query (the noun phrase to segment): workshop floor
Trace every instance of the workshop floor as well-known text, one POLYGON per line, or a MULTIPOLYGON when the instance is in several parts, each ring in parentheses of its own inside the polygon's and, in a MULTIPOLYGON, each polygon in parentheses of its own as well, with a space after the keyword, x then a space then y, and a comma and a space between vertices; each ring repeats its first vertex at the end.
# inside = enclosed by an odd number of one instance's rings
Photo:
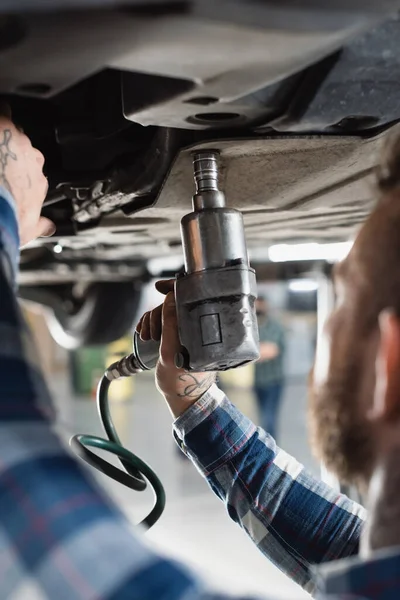
MULTIPOLYGON (((133 401, 113 405, 114 422, 125 445, 153 466, 165 485, 167 496, 167 508, 160 522, 146 535, 161 551, 185 561, 206 578, 212 586, 226 593, 254 595, 263 597, 273 592, 277 598, 288 599, 310 598, 268 562, 246 537, 239 527, 228 519, 223 505, 212 493, 190 462, 181 456, 171 437, 171 417, 162 400, 155 389, 152 379, 143 375, 138 380, 133 401)), ((305 383, 299 381, 287 385, 281 418, 281 444, 288 452, 292 453, 312 471, 318 475, 318 467, 311 457, 306 441, 305 411, 306 397, 305 383)), ((102 434, 93 400, 73 398, 66 383, 61 387, 58 379, 56 395, 61 409, 60 422, 66 435, 76 432, 102 434)), ((132 522, 139 521, 151 505, 152 497, 147 491, 141 494, 129 490, 99 475, 101 481, 106 489, 117 501, 132 522)), ((228 395, 249 417, 256 418, 253 396, 247 391, 234 390, 228 395)))

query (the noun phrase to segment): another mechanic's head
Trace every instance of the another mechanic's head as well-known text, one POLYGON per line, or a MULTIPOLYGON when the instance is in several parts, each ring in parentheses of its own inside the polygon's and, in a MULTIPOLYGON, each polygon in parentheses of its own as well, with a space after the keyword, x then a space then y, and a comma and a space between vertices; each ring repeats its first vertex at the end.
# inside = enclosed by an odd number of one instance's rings
POLYGON ((361 230, 349 255, 334 271, 336 307, 328 321, 317 350, 317 356, 311 379, 310 407, 312 440, 318 457, 344 481, 366 486, 375 468, 397 444, 400 452, 400 136, 389 147, 379 176, 380 202, 361 230))

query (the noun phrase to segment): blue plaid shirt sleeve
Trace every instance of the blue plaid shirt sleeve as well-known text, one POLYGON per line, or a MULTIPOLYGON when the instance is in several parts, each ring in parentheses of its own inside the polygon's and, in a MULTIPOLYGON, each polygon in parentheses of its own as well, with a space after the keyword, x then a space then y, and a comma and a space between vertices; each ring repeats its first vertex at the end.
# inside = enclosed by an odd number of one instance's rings
POLYGON ((84 470, 69 455, 52 431, 51 419, 54 413, 48 392, 36 360, 36 354, 16 300, 13 284, 17 271, 18 243, 18 228, 12 201, 4 192, 0 196, 0 476, 0 600, 191 600, 225 600, 222 596, 211 595, 185 568, 156 554, 131 529, 130 525, 84 470))
POLYGON ((0 255, 0 266, 5 276, 12 286, 15 281, 18 267, 19 251, 19 234, 15 208, 13 199, 9 191, 0 185, 0 232, 1 246, 3 250, 0 255))
POLYGON ((309 592, 315 592, 314 565, 353 555, 358 551, 360 532, 366 514, 364 509, 311 475, 293 458, 276 446, 274 440, 235 408, 222 391, 215 384, 200 400, 186 411, 174 424, 174 435, 184 451, 192 460, 218 497, 226 504, 230 517, 240 525, 263 553, 285 573, 309 592))

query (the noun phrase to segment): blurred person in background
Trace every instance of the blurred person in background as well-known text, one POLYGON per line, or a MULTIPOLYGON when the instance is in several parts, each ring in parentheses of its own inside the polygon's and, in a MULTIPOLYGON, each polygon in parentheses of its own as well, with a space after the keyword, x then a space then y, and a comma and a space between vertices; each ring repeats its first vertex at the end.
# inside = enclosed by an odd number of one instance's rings
POLYGON ((284 384, 285 331, 281 323, 271 315, 266 297, 260 296, 256 302, 256 311, 258 320, 260 340, 260 360, 255 364, 254 383, 254 390, 259 412, 260 424, 273 438, 277 439, 277 428, 284 384))

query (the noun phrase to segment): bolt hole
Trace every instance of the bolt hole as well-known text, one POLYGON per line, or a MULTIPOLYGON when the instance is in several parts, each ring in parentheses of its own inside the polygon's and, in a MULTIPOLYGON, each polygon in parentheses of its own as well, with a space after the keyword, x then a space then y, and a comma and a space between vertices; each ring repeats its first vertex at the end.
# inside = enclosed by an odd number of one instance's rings
POLYGON ((16 91, 22 93, 34 95, 41 96, 48 94, 52 89, 51 85, 44 83, 28 83, 26 84, 22 84, 18 86, 16 91))
POLYGON ((197 97, 193 97, 186 100, 185 99, 185 103, 201 105, 209 105, 218 102, 219 100, 218 98, 210 96, 199 96, 197 97))
POLYGON ((237 113, 222 112, 218 113, 198 113, 192 117, 193 120, 202 123, 214 123, 231 121, 239 119, 241 115, 237 113))

